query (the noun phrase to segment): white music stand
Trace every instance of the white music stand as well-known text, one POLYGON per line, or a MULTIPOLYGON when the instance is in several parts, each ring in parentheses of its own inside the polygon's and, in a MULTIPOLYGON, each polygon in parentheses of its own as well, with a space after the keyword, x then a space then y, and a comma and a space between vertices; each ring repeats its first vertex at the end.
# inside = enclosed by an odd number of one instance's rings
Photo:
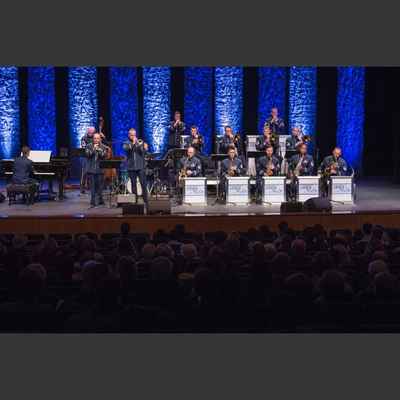
POLYGON ((286 201, 286 176, 263 176, 263 183, 262 202, 265 204, 280 204, 286 201))
POLYGON ((334 202, 337 202, 349 204, 354 204, 353 176, 336 176, 332 175, 330 178, 329 193, 329 199, 334 202))
POLYGON ((207 205, 207 194, 206 177, 185 177, 183 185, 183 203, 193 205, 207 205))
POLYGON ((313 197, 319 197, 320 191, 320 176, 298 176, 297 179, 298 188, 297 193, 297 201, 304 202, 313 197))
POLYGON ((248 176, 240 177, 233 177, 227 176, 227 184, 226 203, 238 205, 246 205, 250 203, 250 197, 249 182, 250 178, 248 176))

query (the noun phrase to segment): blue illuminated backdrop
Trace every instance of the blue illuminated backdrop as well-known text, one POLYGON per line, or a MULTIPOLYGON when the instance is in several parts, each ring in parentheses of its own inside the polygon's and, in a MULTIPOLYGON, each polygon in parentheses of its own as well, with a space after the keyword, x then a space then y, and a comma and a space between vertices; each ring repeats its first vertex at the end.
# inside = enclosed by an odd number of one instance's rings
POLYGON ((97 114, 98 110, 97 91, 97 72, 96 67, 70 67, 69 70, 68 82, 69 102, 69 112, 70 142, 72 147, 80 147, 81 138, 86 132, 88 127, 97 125, 97 114))
POLYGON ((28 118, 28 143, 32 150, 51 150, 54 155, 56 154, 57 135, 56 134, 56 111, 55 88, 55 74, 54 67, 30 67, 28 70, 28 102, 27 106, 28 118))
POLYGON ((11 67, 0 67, 0 158, 10 158, 15 156, 19 152, 20 142, 20 121, 18 71, 17 67, 9 66, 11 67))
POLYGON ((350 163, 353 168, 357 169, 361 168, 364 137, 364 105, 365 83, 365 67, 338 67, 337 112, 337 145, 343 149, 343 154, 346 160, 350 163))
POLYGON ((263 127, 266 120, 270 115, 271 107, 278 107, 280 117, 286 120, 286 103, 287 95, 286 97, 287 85, 287 67, 258 67, 258 74, 259 87, 258 100, 258 123, 257 125, 259 134, 263 131, 263 127))
MULTIPOLYGON (((316 108, 317 74, 316 67, 300 67, 295 66, 290 67, 289 90, 289 133, 293 127, 300 127, 304 134, 312 136, 315 134, 316 124, 316 108)), ((312 143, 309 145, 311 153, 313 149, 312 143)))
POLYGON ((112 135, 114 154, 119 155, 123 154, 122 144, 127 138, 129 128, 135 128, 140 136, 138 122, 138 92, 137 67, 110 67, 111 111, 111 121, 112 135))
POLYGON ((230 125, 235 133, 242 132, 243 101, 243 67, 215 67, 215 128, 217 134, 220 135, 224 133, 224 128, 226 125, 230 125))
POLYGON ((213 134, 212 129, 212 116, 213 76, 213 69, 210 67, 185 67, 184 90, 185 94, 184 107, 184 118, 188 129, 193 125, 197 125, 204 138, 203 152, 209 154, 212 149, 212 138, 213 134))
POLYGON ((168 130, 170 119, 170 106, 171 92, 170 94, 171 71, 170 67, 143 67, 143 114, 144 138, 150 147, 150 151, 158 153, 165 151, 168 143, 168 130))

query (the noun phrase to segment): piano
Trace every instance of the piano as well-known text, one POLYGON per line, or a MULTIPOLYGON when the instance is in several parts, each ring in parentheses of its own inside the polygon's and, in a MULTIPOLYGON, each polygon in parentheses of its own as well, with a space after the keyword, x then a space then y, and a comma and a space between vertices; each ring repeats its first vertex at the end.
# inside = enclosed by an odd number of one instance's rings
MULTIPOLYGON (((64 197, 64 185, 68 172, 70 168, 70 160, 67 158, 56 157, 52 157, 49 162, 33 162, 34 174, 34 178, 39 181, 56 179, 58 182, 58 199, 63 201, 64 197)), ((1 176, 8 178, 12 178, 14 163, 14 159, 4 159, 0 161, 0 166, 1 176)))

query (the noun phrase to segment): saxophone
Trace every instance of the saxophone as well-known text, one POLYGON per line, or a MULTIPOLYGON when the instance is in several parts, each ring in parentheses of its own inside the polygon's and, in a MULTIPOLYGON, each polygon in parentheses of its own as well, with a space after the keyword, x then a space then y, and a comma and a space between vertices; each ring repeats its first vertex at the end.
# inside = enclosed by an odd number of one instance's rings
POLYGON ((230 165, 228 169, 228 175, 232 177, 237 175, 237 170, 236 166, 233 165, 233 160, 230 160, 230 165))
POLYGON ((181 181, 188 176, 187 173, 187 159, 186 157, 183 168, 179 171, 179 181, 181 181))
POLYGON ((274 173, 274 169, 271 157, 268 161, 265 173, 266 173, 267 176, 272 176, 274 173))
POLYGON ((305 157, 301 156, 298 163, 297 164, 293 172, 294 177, 298 177, 300 175, 303 159, 305 157))

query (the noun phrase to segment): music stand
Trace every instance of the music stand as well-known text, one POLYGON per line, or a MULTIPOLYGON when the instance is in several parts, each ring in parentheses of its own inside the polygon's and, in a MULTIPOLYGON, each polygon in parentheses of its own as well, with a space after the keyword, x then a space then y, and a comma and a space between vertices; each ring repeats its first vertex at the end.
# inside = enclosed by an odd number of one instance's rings
MULTIPOLYGON (((217 174, 218 179, 220 180, 221 171, 220 164, 224 159, 228 158, 228 155, 223 153, 221 154, 211 154, 211 160, 216 164, 217 174)), ((217 188, 216 199, 214 203, 211 205, 215 205, 220 199, 219 187, 220 183, 217 184, 217 188)))
POLYGON ((263 151, 250 151, 247 153, 247 157, 249 158, 253 158, 257 159, 263 156, 265 156, 265 152, 263 151))
POLYGON ((153 183, 150 189, 150 194, 154 189, 155 193, 156 199, 158 199, 159 191, 160 193, 162 187, 162 183, 160 177, 160 169, 164 167, 165 161, 164 159, 157 159, 153 158, 153 159, 148 160, 148 167, 153 170, 154 177, 153 182, 153 183))
POLYGON ((109 198, 109 208, 112 208, 112 195, 116 193, 116 189, 118 186, 118 180, 120 167, 123 160, 119 159, 111 159, 107 160, 101 160, 99 164, 100 168, 100 169, 104 170, 105 169, 114 169, 118 170, 116 179, 113 175, 110 187, 109 198))

